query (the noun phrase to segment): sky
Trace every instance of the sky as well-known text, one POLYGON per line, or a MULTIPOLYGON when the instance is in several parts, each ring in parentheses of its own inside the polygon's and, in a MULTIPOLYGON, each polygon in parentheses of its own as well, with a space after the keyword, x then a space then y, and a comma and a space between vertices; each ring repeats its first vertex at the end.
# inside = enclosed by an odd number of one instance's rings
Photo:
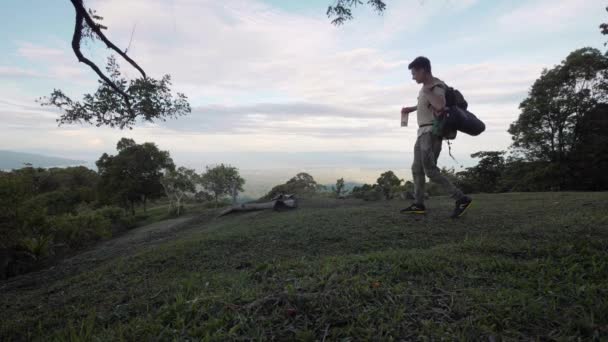
MULTIPOLYGON (((434 75, 461 91, 470 103, 470 110, 486 123, 487 131, 475 138, 461 133, 451 146, 456 161, 449 157, 445 143, 439 165, 459 169, 476 164, 469 154, 482 150, 507 150, 512 140, 506 129, 519 116, 518 106, 541 71, 559 63, 573 50, 587 46, 605 50, 598 26, 607 19, 605 0, 387 0, 387 10, 381 17, 366 6, 355 8, 354 20, 336 28, 324 14, 331 0, 91 0, 86 3, 104 18, 107 36, 123 49, 130 45, 129 54, 153 77, 171 74, 174 90, 187 94, 193 113, 173 121, 137 124, 131 131, 83 125, 57 125, 58 111, 34 102, 58 87, 74 98, 96 89, 96 75, 86 66, 78 63, 70 47, 75 12, 68 0, 0 0, 0 149, 36 153, 89 161, 91 167, 103 152, 114 154, 116 143, 123 136, 141 143, 149 141, 170 152, 176 164, 203 170, 205 166, 228 162, 250 177, 279 178, 283 181, 301 171, 309 172, 322 183, 330 183, 341 176, 351 181, 372 182, 385 170, 394 170, 400 178, 409 179, 416 132, 415 114, 408 127, 400 127, 400 107, 415 105, 419 87, 412 80, 407 65, 420 54, 431 59, 434 75)), ((83 52, 103 66, 107 51, 96 42, 84 45, 83 52)), ((122 70, 129 77, 137 76, 136 71, 125 65, 122 70)))

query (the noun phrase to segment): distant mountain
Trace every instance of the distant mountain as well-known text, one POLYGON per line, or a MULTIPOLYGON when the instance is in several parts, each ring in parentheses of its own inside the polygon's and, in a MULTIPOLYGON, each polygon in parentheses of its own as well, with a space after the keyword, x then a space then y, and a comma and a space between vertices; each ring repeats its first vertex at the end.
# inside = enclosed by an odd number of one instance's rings
POLYGON ((70 166, 86 164, 86 162, 81 160, 75 160, 57 157, 28 153, 0 150, 0 170, 7 170, 23 168, 25 163, 29 163, 35 167, 50 168, 48 167, 70 166))

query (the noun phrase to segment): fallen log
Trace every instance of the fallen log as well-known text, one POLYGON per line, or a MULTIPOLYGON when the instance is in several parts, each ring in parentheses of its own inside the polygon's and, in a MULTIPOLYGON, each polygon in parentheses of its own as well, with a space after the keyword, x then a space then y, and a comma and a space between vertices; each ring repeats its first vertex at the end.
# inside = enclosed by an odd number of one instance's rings
POLYGON ((293 194, 287 195, 280 195, 274 198, 270 202, 256 203, 245 203, 233 206, 221 212, 219 216, 224 216, 231 213, 237 212, 248 211, 263 210, 272 209, 278 211, 297 208, 297 200, 293 194))

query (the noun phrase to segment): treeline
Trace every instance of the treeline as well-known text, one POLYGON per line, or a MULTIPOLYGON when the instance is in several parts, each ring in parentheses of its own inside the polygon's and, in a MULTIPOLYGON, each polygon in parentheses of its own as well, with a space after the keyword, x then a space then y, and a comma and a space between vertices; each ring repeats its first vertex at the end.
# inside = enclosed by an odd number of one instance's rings
POLYGON ((149 218, 148 207, 151 202, 160 202, 168 205, 165 214, 160 215, 157 220, 183 214, 185 201, 195 202, 204 207, 217 207, 227 205, 237 200, 238 194, 243 191, 244 179, 240 177, 238 169, 229 165, 207 166, 203 173, 197 174, 192 168, 176 167, 168 151, 162 151, 153 143, 137 144, 134 140, 123 138, 117 143, 117 153, 113 155, 103 154, 96 163, 98 172, 84 167, 52 168, 36 168, 29 165, 17 170, 0 172, 0 274, 0 279, 31 270, 57 257, 134 227, 149 218))

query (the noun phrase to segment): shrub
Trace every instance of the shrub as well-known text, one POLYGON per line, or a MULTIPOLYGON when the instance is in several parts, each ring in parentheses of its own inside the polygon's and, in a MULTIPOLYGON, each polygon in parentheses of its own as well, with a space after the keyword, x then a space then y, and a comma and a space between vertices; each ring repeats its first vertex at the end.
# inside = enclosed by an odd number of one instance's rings
POLYGON ((53 239, 53 235, 39 235, 41 236, 22 238, 20 242, 20 247, 21 247, 35 257, 36 261, 47 257, 53 253, 52 249, 53 239))
POLYGON ((112 224, 111 220, 105 217, 100 212, 86 212, 75 215, 70 214, 54 217, 52 225, 55 231, 57 240, 67 243, 70 248, 80 248, 100 239, 111 237, 111 232, 112 224))

